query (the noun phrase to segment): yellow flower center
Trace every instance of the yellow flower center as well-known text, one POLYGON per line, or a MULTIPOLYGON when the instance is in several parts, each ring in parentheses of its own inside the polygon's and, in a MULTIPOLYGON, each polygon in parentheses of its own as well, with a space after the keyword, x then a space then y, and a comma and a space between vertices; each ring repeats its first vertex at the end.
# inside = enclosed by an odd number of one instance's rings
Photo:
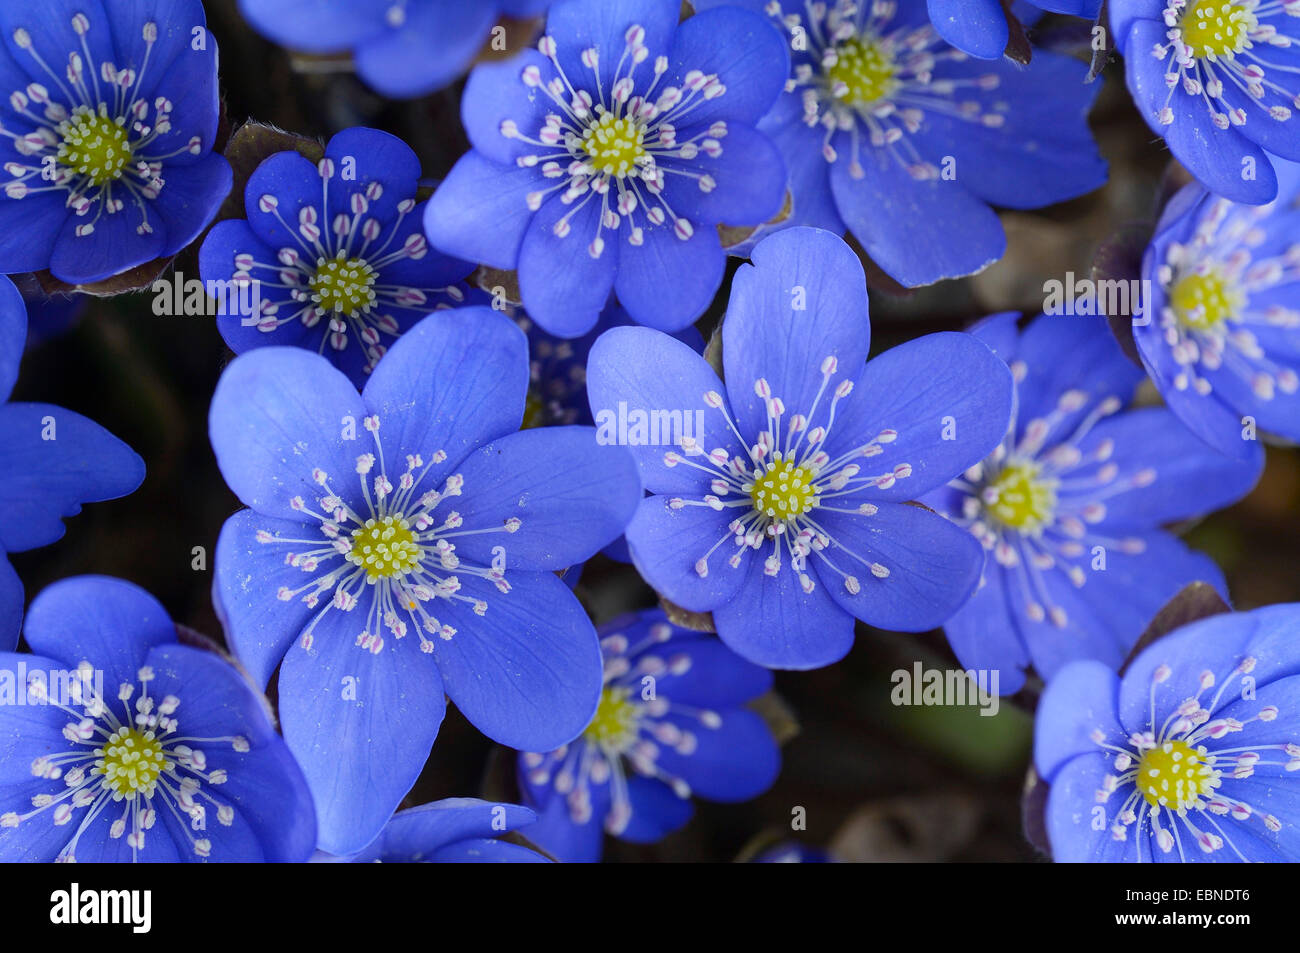
POLYGON ((1136 787, 1151 806, 1165 806, 1175 810, 1190 808, 1201 798, 1219 785, 1218 772, 1210 766, 1204 754, 1181 740, 1172 740, 1144 753, 1137 768, 1136 787))
POLYGON ((352 532, 351 550, 346 557, 350 563, 366 570, 368 583, 374 583, 381 578, 399 577, 415 569, 420 563, 421 551, 407 522, 399 516, 388 516, 381 519, 369 518, 363 526, 352 532))
POLYGON ((609 685, 603 690, 595 716, 584 732, 584 736, 588 741, 608 750, 622 751, 633 745, 638 735, 639 707, 629 700, 630 688, 609 685))
POLYGON ((1231 56, 1244 50, 1250 33, 1258 26, 1258 20, 1252 12, 1237 4, 1236 0, 1194 0, 1180 17, 1179 24, 1183 41, 1196 58, 1231 56))
POLYGON ((751 499, 755 510, 768 516, 780 519, 796 517, 814 508, 817 504, 817 494, 813 486, 814 476, 811 470, 805 467, 796 466, 792 460, 782 460, 776 462, 762 477, 754 481, 751 491, 751 499))
POLYGON ((56 131, 62 138, 55 156, 58 163, 88 178, 96 186, 119 179, 123 169, 132 158, 132 152, 122 120, 115 120, 95 113, 83 106, 62 122, 56 131))
POLYGON ((611 113, 605 113, 600 119, 584 130, 582 145, 597 172, 621 178, 627 175, 647 154, 643 146, 645 130, 630 118, 617 118, 611 113))
POLYGON ((122 727, 112 734, 102 748, 102 756, 93 770, 103 776, 105 785, 113 792, 114 800, 133 799, 138 793, 151 798, 160 774, 171 766, 163 751, 162 743, 155 739, 152 732, 143 733, 132 728, 122 727))
POLYGON ((360 258, 344 259, 341 251, 337 257, 319 262, 315 274, 309 281, 315 300, 327 311, 341 312, 350 317, 356 316, 358 312, 369 310, 376 300, 376 293, 373 289, 377 276, 373 268, 360 258))
POLYGON ((1170 290, 1169 301, 1180 323, 1186 327, 1201 331, 1211 330, 1241 310, 1245 303, 1244 297, 1234 285, 1215 272, 1204 274, 1190 274, 1180 279, 1170 290))
POLYGON ((867 37, 853 37, 840 44, 835 50, 837 58, 835 64, 827 70, 827 76, 833 91, 841 82, 846 89, 839 98, 851 105, 866 105, 877 101, 891 94, 899 85, 896 75, 899 69, 892 54, 884 50, 876 39, 867 37))
POLYGON ((1055 481, 1042 477, 1040 465, 1030 462, 1012 464, 1004 468, 991 485, 995 498, 988 506, 988 512, 1001 524, 1023 532, 1032 532, 1051 522, 1057 503, 1055 481))

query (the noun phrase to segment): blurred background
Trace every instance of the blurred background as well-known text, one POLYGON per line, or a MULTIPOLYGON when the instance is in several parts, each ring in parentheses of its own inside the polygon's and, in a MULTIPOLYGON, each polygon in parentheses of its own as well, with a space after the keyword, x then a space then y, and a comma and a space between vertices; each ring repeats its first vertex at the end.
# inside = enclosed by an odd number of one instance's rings
MULTIPOLYGON (((996 717, 981 717, 976 708, 893 707, 890 674, 919 660, 927 667, 957 667, 940 631, 918 636, 873 631, 860 624, 856 646, 846 660, 818 672, 777 672, 775 693, 761 707, 785 741, 782 776, 768 794, 741 806, 698 803, 696 817, 683 831, 647 848, 607 840, 607 861, 744 860, 777 843, 829 849, 843 860, 1031 861, 1040 858, 1022 836, 1020 797, 1029 760, 1033 715, 1006 699, 996 717), (791 824, 802 813, 805 830, 791 824)), ((231 356, 210 317, 156 317, 147 292, 57 303, 73 317, 70 327, 41 341, 34 327, 13 399, 58 404, 87 415, 130 444, 148 463, 144 486, 124 500, 89 505, 57 544, 11 558, 31 596, 56 579, 83 573, 111 573, 154 592, 178 622, 219 639, 221 632, 210 602, 212 553, 221 524, 241 506, 220 477, 207 437, 208 399, 231 356)), ((1035 315, 1042 308, 1044 280, 1087 272, 1100 243, 1123 227, 1152 220, 1169 157, 1128 101, 1119 64, 1112 63, 1099 81, 1104 84, 1091 120, 1112 175, 1102 191, 1040 212, 1003 214, 1010 245, 1005 259, 978 276, 898 296, 872 291, 873 354, 925 332, 962 329, 979 316, 1008 309, 1035 315)), ((206 0, 210 27, 219 42, 226 113, 232 129, 251 119, 314 138, 357 124, 381 128, 402 137, 418 154, 432 186, 468 146, 458 118, 459 84, 426 98, 398 103, 377 97, 347 71, 346 62, 294 55, 262 40, 242 21, 232 0, 206 0)), ((1300 600, 1300 574, 1294 561, 1300 534, 1300 456, 1295 448, 1271 447, 1262 483, 1245 501, 1185 529, 1187 542, 1215 557, 1226 573, 1237 609, 1300 600)), ((512 759, 450 708, 431 760, 404 807, 442 797, 478 795, 514 799, 512 759)), ((598 623, 656 600, 631 567, 598 557, 586 565, 577 591, 598 623)), ((1030 36, 1085 57, 1087 24, 1048 18, 1030 36)), ((707 340, 725 310, 726 283, 699 328, 707 340)), ((191 250, 175 262, 186 277, 199 277, 191 250)))

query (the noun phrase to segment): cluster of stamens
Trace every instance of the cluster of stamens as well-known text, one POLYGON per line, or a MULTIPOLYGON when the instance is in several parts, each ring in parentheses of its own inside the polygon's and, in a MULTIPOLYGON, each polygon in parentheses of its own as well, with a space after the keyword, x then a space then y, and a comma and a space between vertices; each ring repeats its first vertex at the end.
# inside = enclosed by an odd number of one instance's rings
POLYGON ((9 161, 3 166, 12 179, 3 188, 10 200, 50 191, 66 191, 66 204, 81 221, 73 231, 78 238, 92 235, 103 216, 120 214, 130 201, 141 217, 135 231, 142 235, 154 232, 148 205, 165 188, 162 173, 166 160, 182 154, 201 155, 202 138, 193 135, 185 145, 164 154, 156 151, 155 141, 171 132, 173 103, 162 95, 150 101, 139 95, 158 34, 157 24, 150 20, 142 26, 145 52, 141 62, 121 69, 111 61, 97 61, 85 39, 93 25, 85 13, 76 13, 70 23, 80 42, 80 50, 71 50, 62 76, 38 53, 28 29, 15 28, 12 41, 48 79, 48 84, 34 81, 8 95, 10 108, 31 131, 18 132, 0 126, 0 134, 12 140, 15 151, 29 161, 9 161))
POLYGON ((1259 765, 1280 765, 1290 772, 1300 768, 1300 745, 1292 743, 1219 746, 1214 744, 1256 722, 1269 723, 1280 717, 1277 706, 1261 705, 1253 716, 1243 719, 1214 714, 1225 707, 1225 697, 1240 679, 1243 683, 1258 663, 1254 657, 1243 658, 1207 705, 1201 697, 1219 682, 1212 671, 1200 673, 1196 695, 1179 703, 1161 725, 1157 720, 1157 692, 1174 675, 1170 665, 1160 665, 1152 674, 1147 728, 1121 740, 1108 738, 1104 731, 1095 729, 1090 738, 1113 764, 1114 772, 1106 776, 1096 794, 1097 804, 1109 804, 1117 793, 1124 799, 1111 818, 1110 835, 1117 842, 1127 841, 1129 829, 1153 833, 1156 845, 1165 855, 1176 851, 1185 862, 1183 831, 1187 832, 1204 854, 1213 854, 1227 846, 1243 862, 1247 859, 1232 841, 1231 829, 1219 819, 1248 823, 1257 818, 1267 833, 1276 834, 1283 828, 1277 817, 1227 793, 1230 782, 1251 778, 1259 765), (1260 760, 1281 753, 1286 761, 1260 760))
POLYGON ((694 181, 701 192, 712 192, 718 184, 712 175, 673 161, 721 156, 727 123, 718 119, 689 137, 678 136, 683 120, 703 102, 723 96, 727 91, 716 75, 689 69, 679 86, 659 86, 670 65, 666 55, 655 56, 648 70, 639 69, 651 56, 643 27, 634 24, 626 31, 623 51, 588 48, 581 52, 581 63, 593 75, 589 82, 567 75, 558 58, 556 40, 543 35, 537 49, 550 60, 552 76, 548 79, 535 64, 524 68, 520 77, 525 86, 546 94, 558 111, 548 114, 542 128, 531 135, 510 118, 501 122, 500 135, 538 147, 540 152, 519 157, 516 164, 524 168, 540 167, 543 177, 557 184, 528 193, 527 206, 535 211, 552 195, 570 209, 551 226, 556 237, 566 238, 572 230, 572 219, 592 201, 601 205, 587 249, 592 258, 600 258, 605 248, 604 232, 618 233, 626 224, 625 237, 631 246, 644 244, 644 228, 662 226, 671 220, 674 235, 685 242, 694 235, 696 224, 672 209, 666 190, 670 176, 694 181), (619 57, 612 82, 607 85, 600 79, 601 57, 616 53, 619 57))
POLYGON ((946 63, 964 63, 970 58, 964 53, 945 44, 930 24, 912 28, 891 26, 898 8, 896 3, 862 3, 857 0, 840 0, 806 5, 806 14, 786 13, 779 2, 772 0, 766 10, 791 37, 795 48, 808 50, 803 62, 797 60, 786 90, 801 97, 805 124, 825 129, 822 151, 827 162, 840 161, 841 136, 847 138, 849 171, 854 178, 864 177, 863 149, 877 150, 906 169, 917 180, 935 179, 941 174, 934 158, 919 154, 910 137, 920 129, 928 112, 997 129, 1004 123, 1002 113, 986 109, 976 98, 963 98, 964 91, 997 89, 1000 81, 996 73, 958 78, 936 78, 936 67, 946 63))
POLYGON ((463 593, 462 577, 485 579, 501 593, 508 593, 503 547, 499 547, 501 562, 485 568, 462 562, 452 539, 473 535, 516 532, 522 524, 518 517, 510 517, 497 527, 468 529, 458 511, 440 508, 461 494, 465 480, 458 473, 447 476, 439 489, 422 489, 427 476, 448 458, 443 450, 436 451, 427 462, 419 453, 406 456, 406 468, 394 483, 389 477, 379 437, 380 419, 375 415, 364 418, 364 429, 373 436, 374 451, 357 456, 355 471, 361 486, 350 502, 332 488, 330 475, 317 467, 311 476, 322 491, 314 509, 303 497, 292 497, 289 505, 305 519, 319 524, 316 539, 288 539, 262 529, 255 536, 262 545, 307 543, 311 548, 286 553, 284 562, 312 577, 300 588, 282 587, 276 593, 280 601, 300 600, 310 608, 320 608, 299 637, 302 648, 312 649, 317 623, 329 611, 351 612, 361 606, 367 618, 354 644, 376 655, 385 647, 384 631, 399 640, 414 630, 422 652, 432 653, 435 645, 424 633, 449 641, 456 633, 456 628, 437 619, 429 607, 437 599, 468 605, 477 616, 488 612, 485 599, 463 593))
POLYGON ((1171 243, 1154 276, 1166 294, 1166 302, 1158 317, 1158 326, 1177 368, 1172 380, 1175 388, 1208 397, 1216 390, 1210 377, 1225 372, 1243 380, 1258 400, 1271 400, 1277 393, 1294 394, 1300 387, 1300 377, 1288 354, 1270 358, 1254 328, 1267 335, 1300 329, 1300 311, 1277 303, 1255 304, 1256 299, 1283 285, 1295 286, 1300 280, 1300 242, 1278 253, 1260 257, 1257 249, 1269 239, 1268 219, 1282 210, 1278 204, 1259 206, 1237 205, 1221 198, 1209 202, 1189 241, 1171 243))
POLYGON ((1297 41, 1281 29, 1288 20, 1300 17, 1300 0, 1167 0, 1162 19, 1168 28, 1168 42, 1155 45, 1151 55, 1164 62, 1169 95, 1155 117, 1162 126, 1174 123, 1177 115, 1171 103, 1179 87, 1188 98, 1204 103, 1213 124, 1222 130, 1256 121, 1289 122, 1300 105, 1300 85, 1296 84, 1294 68, 1271 63, 1266 48, 1287 49, 1297 41), (1257 105, 1260 115, 1255 120, 1247 109, 1229 97, 1235 92, 1245 93, 1245 106, 1257 105))
POLYGON ((183 831, 195 856, 206 860, 214 849, 208 836, 195 836, 207 830, 208 809, 213 807, 220 827, 231 827, 236 816, 233 807, 213 797, 210 789, 227 783, 227 770, 209 769, 202 745, 225 745, 238 754, 250 751, 249 741, 241 736, 199 738, 182 735, 176 714, 181 702, 174 694, 156 700, 149 691, 156 674, 149 666, 137 670, 137 684, 123 683, 117 692, 118 710, 97 691, 97 675, 87 661, 76 668, 71 698, 52 698, 46 682, 33 680, 26 686, 30 703, 53 706, 71 716, 62 733, 70 748, 37 757, 31 764, 31 774, 37 779, 58 783, 56 792, 32 795, 30 811, 0 813, 0 828, 15 828, 44 815, 57 827, 70 826, 71 833, 57 859, 61 862, 75 862, 78 842, 100 816, 117 809, 120 815, 108 825, 108 836, 112 841, 125 837, 135 860, 145 848, 147 834, 155 825, 160 807, 169 811, 178 821, 184 814, 190 823, 172 826, 183 831))
POLYGON ((238 286, 254 282, 264 289, 281 289, 281 294, 262 294, 256 328, 271 334, 287 323, 298 322, 311 329, 324 322, 321 346, 340 353, 355 345, 365 356, 364 372, 369 374, 387 351, 384 335, 394 339, 402 330, 391 309, 411 309, 429 312, 455 306, 465 300, 461 287, 418 287, 388 284, 384 280, 384 270, 402 260, 420 260, 428 254, 428 242, 418 230, 394 245, 406 218, 417 206, 411 197, 398 202, 396 220, 386 224, 371 215, 371 205, 382 197, 385 187, 378 181, 358 182, 348 194, 348 211, 339 213, 323 228, 321 209, 329 209, 331 183, 339 188, 334 159, 326 157, 316 164, 323 185, 320 208, 309 204, 298 208, 296 226, 281 217, 278 198, 270 193, 259 196, 258 210, 274 217, 295 242, 277 250, 275 261, 261 261, 252 252, 240 252, 235 255, 233 280, 238 286))
POLYGON ((680 720, 695 721, 703 731, 717 730, 724 723, 720 713, 669 700, 661 691, 647 692, 642 686, 669 675, 680 676, 690 670, 692 659, 683 652, 665 657, 652 649, 672 639, 672 627, 663 622, 651 626, 644 638, 634 645, 623 632, 605 636, 601 641, 605 664, 605 685, 596 715, 579 739, 550 753, 525 753, 522 758, 530 783, 536 786, 552 785, 556 793, 565 797, 572 822, 583 825, 593 819, 592 786, 609 784, 611 808, 604 820, 605 829, 616 835, 625 830, 632 816, 625 763, 639 775, 664 782, 682 799, 691 797, 690 785, 658 763, 664 748, 686 758, 695 752, 698 744, 697 731, 680 727, 680 720))

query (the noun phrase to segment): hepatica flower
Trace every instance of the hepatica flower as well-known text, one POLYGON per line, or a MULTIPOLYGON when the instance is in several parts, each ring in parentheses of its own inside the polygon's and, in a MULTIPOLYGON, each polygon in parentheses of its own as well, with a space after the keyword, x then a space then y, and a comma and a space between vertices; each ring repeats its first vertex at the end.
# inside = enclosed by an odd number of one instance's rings
POLYGON ((906 505, 987 456, 1007 432, 1012 402, 1012 378, 1005 364, 973 336, 957 333, 927 335, 867 362, 870 332, 863 268, 845 243, 830 233, 802 227, 777 233, 761 242, 734 279, 722 340, 725 386, 701 356, 657 331, 616 327, 595 343, 588 368, 588 392, 596 417, 621 405, 663 418, 676 409, 692 430, 660 427, 656 446, 645 429, 626 428, 650 498, 642 502, 626 533, 633 561, 645 579, 669 600, 692 611, 711 612, 721 639, 739 655, 770 668, 815 668, 837 660, 851 647, 855 617, 882 628, 919 632, 941 624, 972 594, 979 580, 983 551, 971 535, 924 508, 906 505))
POLYGON ((0 155, 7 178, 0 204, 0 262, 7 273, 48 270, 70 284, 96 282, 158 258, 175 255, 204 229, 229 191, 232 173, 225 158, 212 152, 218 123, 217 50, 198 0, 130 3, 94 0, 51 0, 37 4, 6 3, 0 9, 0 87, 8 92, 7 105, 0 104, 0 155))
POLYGON ((551 0, 325 0, 239 0, 240 11, 259 33, 282 45, 305 52, 327 54, 351 51, 357 72, 366 83, 384 95, 395 99, 422 95, 447 85, 467 69, 473 59, 490 41, 492 28, 502 18, 526 19, 541 14, 551 0))
POLYGON ((494 803, 470 798, 450 798, 399 812, 392 818, 373 842, 360 852, 344 857, 334 857, 320 852, 312 859, 317 862, 394 863, 543 863, 548 861, 535 851, 498 838, 503 833, 529 827, 537 817, 532 810, 518 805, 494 803))
POLYGON ((1125 59, 1128 86, 1145 120, 1157 134, 1162 135, 1174 156, 1211 191, 1234 201, 1255 204, 1269 202, 1277 195, 1276 158, 1300 159, 1300 47, 1300 2, 1285 0, 1112 0, 1109 9, 1114 40, 1125 59))
POLYGON ((397 336, 431 311, 455 306, 465 301, 465 288, 458 283, 474 266, 431 250, 422 231, 423 204, 415 201, 420 164, 408 146, 387 132, 357 127, 332 136, 321 161, 315 165, 295 151, 279 152, 258 165, 244 189, 248 219, 218 222, 204 241, 198 261, 204 281, 229 281, 240 287, 256 283, 261 311, 255 315, 218 315, 217 324, 228 345, 238 353, 266 345, 292 345, 309 348, 326 356, 360 386, 397 336))
POLYGON ((1220 451, 1238 457, 1255 454, 1255 428, 1300 441, 1300 217, 1300 165, 1278 161, 1280 188, 1277 200, 1264 206, 1237 205, 1194 184, 1184 188, 1166 209, 1143 259, 1143 276, 1152 287, 1148 324, 1132 327, 1136 346, 1153 380, 1171 409, 1198 435, 1220 451))
POLYGON ((1012 695, 1024 682, 1023 670, 1031 664, 1046 679, 1071 660, 1090 657, 1117 669, 1160 608, 1191 581, 1208 581, 1227 597, 1223 576, 1210 558, 1192 551, 1159 526, 1208 512, 1237 500, 1252 488, 1264 466, 1258 444, 1247 461, 1231 460, 1201 442, 1166 408, 1127 409, 1142 374, 1122 353, 1103 320, 1079 316, 1042 316, 1018 334, 1015 315, 1001 315, 981 323, 973 332, 1008 363, 1017 382, 1017 409, 1010 429, 993 453, 924 501, 971 531, 987 552, 982 586, 944 626, 949 639, 964 667, 1000 671, 1001 692, 1012 695))
POLYGON ((714 801, 737 802, 755 797, 770 787, 780 770, 779 748, 764 721, 742 705, 772 688, 772 673, 738 657, 714 638, 673 626, 659 608, 615 620, 599 628, 605 667, 605 684, 597 713, 578 740, 548 753, 522 753, 518 763, 520 785, 540 816, 525 835, 564 862, 596 862, 601 858, 604 832, 631 842, 652 843, 683 826, 693 814, 692 793, 714 801))
POLYGON ((1045 818, 1053 856, 1059 862, 1293 862, 1300 860, 1300 836, 1295 809, 1300 763, 1300 732, 1295 705, 1300 693, 1300 605, 1277 605, 1245 613, 1223 614, 1187 625, 1146 648, 1121 678, 1099 662, 1079 661, 1064 667, 1047 687, 1037 713, 1034 763, 1050 786, 1045 818))
POLYGON ((266 703, 234 667, 216 654, 177 644, 176 628, 161 605, 145 591, 120 579, 88 576, 64 580, 47 588, 34 599, 23 634, 33 654, 0 653, 0 673, 23 694, 0 705, 0 861, 157 862, 199 861, 300 862, 309 857, 315 841, 314 809, 303 775, 271 723, 266 703))
POLYGON ((1073 59, 1038 50, 1026 69, 1006 61, 980 62, 944 42, 930 22, 924 0, 872 3, 847 0, 810 4, 797 0, 700 0, 705 7, 728 2, 763 10, 795 49, 788 90, 758 126, 775 141, 789 169, 793 212, 778 228, 802 224, 853 235, 882 270, 907 287, 977 272, 1003 256, 1006 236, 991 205, 1020 209, 1038 208, 1086 193, 1104 184, 1107 166, 1099 157, 1085 118, 1100 87, 1083 83, 1088 66, 1073 59))
POLYGON ((678 24, 678 0, 566 0, 553 6, 539 47, 505 63, 478 66, 467 82, 461 116, 473 147, 457 164, 428 205, 424 223, 431 242, 445 252, 517 272, 524 306, 539 325, 557 336, 576 337, 593 328, 612 289, 635 322, 668 331, 680 330, 703 314, 721 283, 726 258, 715 225, 754 225, 778 215, 785 195, 785 170, 775 147, 752 127, 776 99, 789 68, 785 45, 756 15, 740 10, 709 11, 678 24))
POLYGON ((598 641, 581 605, 554 572, 584 560, 620 534, 642 494, 633 459, 620 448, 596 446, 592 428, 554 427, 518 432, 529 378, 525 336, 505 315, 482 306, 431 314, 396 343, 360 392, 322 357, 297 348, 263 348, 236 357, 217 386, 209 421, 213 446, 225 479, 249 508, 229 518, 217 545, 214 592, 232 646, 259 685, 279 667, 279 704, 285 738, 302 765, 320 811, 320 848, 336 855, 356 852, 373 840, 418 777, 444 715, 444 690, 468 719, 492 739, 513 747, 549 750, 578 736, 596 709, 602 680, 598 641))
MULTIPOLYGON (((145 475, 144 461, 125 444, 93 421, 66 409, 47 404, 0 402, 0 443, 6 448, 0 459, 0 573, 0 651, 14 649, 17 644, 24 603, 23 586, 6 556, 59 541, 65 531, 62 519, 79 514, 81 503, 119 498, 137 489, 145 475)), ((21 295, 9 279, 0 277, 0 401, 7 401, 17 379, 27 333, 27 313, 21 295)))

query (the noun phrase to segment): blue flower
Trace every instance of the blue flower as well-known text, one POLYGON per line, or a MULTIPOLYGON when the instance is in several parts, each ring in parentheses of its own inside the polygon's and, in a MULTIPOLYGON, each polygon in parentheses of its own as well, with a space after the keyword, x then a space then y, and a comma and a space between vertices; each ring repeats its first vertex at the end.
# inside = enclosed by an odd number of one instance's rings
POLYGON ((771 672, 742 660, 715 639, 671 625, 662 610, 653 609, 615 620, 599 628, 605 665, 605 683, 598 711, 579 739, 549 753, 521 753, 517 770, 526 801, 540 814, 525 836, 563 862, 597 862, 602 854, 603 832, 636 843, 653 843, 686 824, 693 812, 691 794, 715 801, 734 802, 752 799, 770 787, 780 770, 780 751, 766 723, 743 705, 771 689, 771 672))
POLYGON ((972 331, 1010 365, 1017 384, 1017 410, 1007 436, 988 458, 922 501, 969 529, 988 551, 982 585, 970 601, 944 624, 948 639, 964 667, 1000 671, 999 688, 1004 695, 1019 691, 1030 663, 1046 679, 1068 662, 1089 657, 1118 670, 1139 635, 1168 601, 1189 582, 1207 581, 1226 597, 1224 577, 1211 559, 1190 549, 1159 526, 1215 510, 1241 498, 1255 485, 1264 464, 1258 445, 1248 461, 1236 462, 1205 446, 1165 408, 1128 409, 1142 374, 1123 354, 1103 318, 1039 316, 1019 334, 1014 314, 987 319, 972 331))
POLYGON ((17 644, 24 603, 23 585, 5 555, 47 545, 61 539, 66 529, 61 519, 79 514, 81 503, 115 499, 134 491, 145 478, 144 462, 128 446, 94 422, 74 412, 48 404, 7 402, 17 378, 27 332, 27 313, 20 294, 10 279, 0 277, 0 445, 6 447, 0 467, 0 590, 0 650, 12 650, 17 644))
POLYGON ((715 224, 753 225, 778 215, 785 195, 785 168, 773 144, 753 127, 779 94, 788 72, 788 55, 781 39, 756 15, 733 9, 703 12, 678 25, 679 0, 566 0, 553 6, 539 47, 504 63, 478 66, 467 82, 461 116, 474 149, 461 158, 426 207, 425 228, 432 243, 448 253, 517 272, 524 307, 541 327, 564 338, 582 335, 595 325, 612 289, 635 322, 667 331, 681 330, 705 312, 722 280, 726 258, 715 224))
POLYGON ((195 239, 212 219, 231 187, 232 172, 225 158, 212 152, 218 123, 217 50, 198 0, 146 0, 128 4, 110 0, 45 0, 41 4, 0 3, 0 87, 9 93, 0 109, 0 154, 10 178, 0 202, 0 261, 6 274, 47 269, 69 284, 93 283, 159 258, 173 256, 195 239))
POLYGON ((1125 61, 1128 86, 1145 121, 1165 141, 1175 158, 1210 190, 1237 203, 1262 204, 1275 198, 1278 187, 1274 164, 1278 158, 1300 160, 1300 44, 1300 18, 1293 0, 1111 0, 1109 8, 1112 33, 1125 61))
POLYGON ((1143 361, 1165 401, 1190 429, 1220 451, 1238 458, 1255 454, 1256 428, 1300 441, 1300 241, 1300 165, 1278 161, 1280 191, 1276 201, 1266 206, 1237 205, 1194 184, 1184 187, 1168 205, 1144 257, 1142 273, 1152 288, 1144 325, 1135 320, 1132 334, 1143 361))
POLYGON ((636 327, 607 331, 591 351, 587 389, 598 426, 618 409, 629 425, 603 435, 630 443, 651 496, 641 504, 626 533, 633 561, 645 579, 669 600, 691 611, 711 612, 720 637, 733 650, 757 664, 780 668, 815 668, 839 660, 853 644, 854 617, 883 628, 917 632, 940 625, 972 594, 979 580, 984 551, 969 533, 923 508, 905 505, 986 457, 1005 435, 1011 415, 1013 384, 1008 367, 975 337, 961 333, 928 334, 867 362, 870 332, 862 264, 843 241, 826 231, 802 228, 777 233, 760 243, 735 276, 721 340, 726 386, 701 357, 662 333, 636 327), (659 419, 658 436, 635 426, 636 415, 659 419), (676 411, 682 427, 665 425, 676 411))
POLYGON ((314 862, 389 863, 546 863, 546 859, 534 851, 498 838, 502 833, 529 826, 536 818, 535 813, 527 808, 511 804, 500 804, 469 798, 451 798, 396 813, 373 842, 360 852, 342 858, 318 852, 313 858, 314 862))
POLYGON ((1300 729, 1295 702, 1300 695, 1300 605, 1291 604, 1211 617, 1185 626, 1145 648, 1121 678, 1100 662, 1079 660, 1063 668, 1049 684, 1040 702, 1035 731, 1035 762, 1039 773, 1050 786, 1046 809, 1046 826, 1054 859, 1060 862, 1179 862, 1300 861, 1300 818, 1297 814, 1300 755, 1300 729))
POLYGON ((267 704, 232 665, 214 653, 178 644, 176 627, 157 600, 131 583, 106 577, 84 576, 56 582, 34 598, 23 634, 33 654, 0 653, 0 828, 0 861, 171 862, 183 861, 302 862, 310 856, 315 840, 314 809, 303 775, 271 723, 267 704))
POLYGON ((222 221, 214 227, 201 246, 199 262, 202 279, 257 287, 261 314, 254 318, 233 313, 217 316, 218 327, 231 349, 238 353, 268 345, 295 345, 325 354, 360 387, 396 337, 431 311, 463 304, 467 288, 458 284, 475 266, 430 250, 422 231, 423 205, 415 201, 420 164, 408 145, 388 133, 357 126, 334 135, 326 147, 324 158, 316 166, 294 150, 278 153, 261 162, 244 189, 248 219, 222 221))
POLYGON ((408 98, 432 92, 454 81, 489 42, 491 29, 502 17, 525 19, 541 15, 551 0, 239 0, 240 11, 256 30, 281 45, 305 52, 327 54, 351 51, 358 74, 371 87, 390 98, 408 98))
MULTIPOLYGON (((927 10, 935 28, 946 42, 966 53, 982 59, 999 59, 1008 45, 1010 32, 1003 0, 927 0, 927 10)), ((1011 7, 1011 13, 1024 24, 1031 25, 1046 11, 1070 14, 1096 20, 1102 0, 1015 0, 1011 7)))
MULTIPOLYGON (((806 48, 795 55, 789 90, 758 126, 776 142, 789 170, 794 212, 778 226, 811 225, 841 234, 850 231, 875 263, 902 285, 917 286, 977 272, 1001 258, 1007 245, 1003 228, 991 205, 1031 210, 1075 197, 1102 186, 1108 170, 1087 127, 1087 115, 1100 84, 1085 85, 1086 63, 1040 50, 1026 69, 1007 61, 979 62, 943 42, 927 17, 924 0, 904 0, 886 4, 839 0, 807 7, 802 0, 783 0, 775 22, 806 48)), ((735 3, 762 9, 765 0, 701 0, 703 4, 735 3)))
POLYGON ((504 314, 481 306, 431 314, 398 340, 361 392, 323 358, 298 348, 263 348, 236 357, 217 385, 209 427, 219 466, 232 489, 249 508, 228 519, 217 544, 214 595, 232 646, 257 683, 265 685, 279 664, 279 707, 285 737, 304 769, 320 810, 320 848, 334 854, 354 853, 372 841, 420 774, 444 715, 444 689, 465 716, 489 737, 508 746, 548 749, 571 740, 589 722, 600 695, 601 667, 596 633, 578 601, 554 572, 584 560, 621 533, 642 494, 634 463, 624 450, 596 446, 591 428, 561 427, 518 431, 529 379, 525 336, 504 314))

